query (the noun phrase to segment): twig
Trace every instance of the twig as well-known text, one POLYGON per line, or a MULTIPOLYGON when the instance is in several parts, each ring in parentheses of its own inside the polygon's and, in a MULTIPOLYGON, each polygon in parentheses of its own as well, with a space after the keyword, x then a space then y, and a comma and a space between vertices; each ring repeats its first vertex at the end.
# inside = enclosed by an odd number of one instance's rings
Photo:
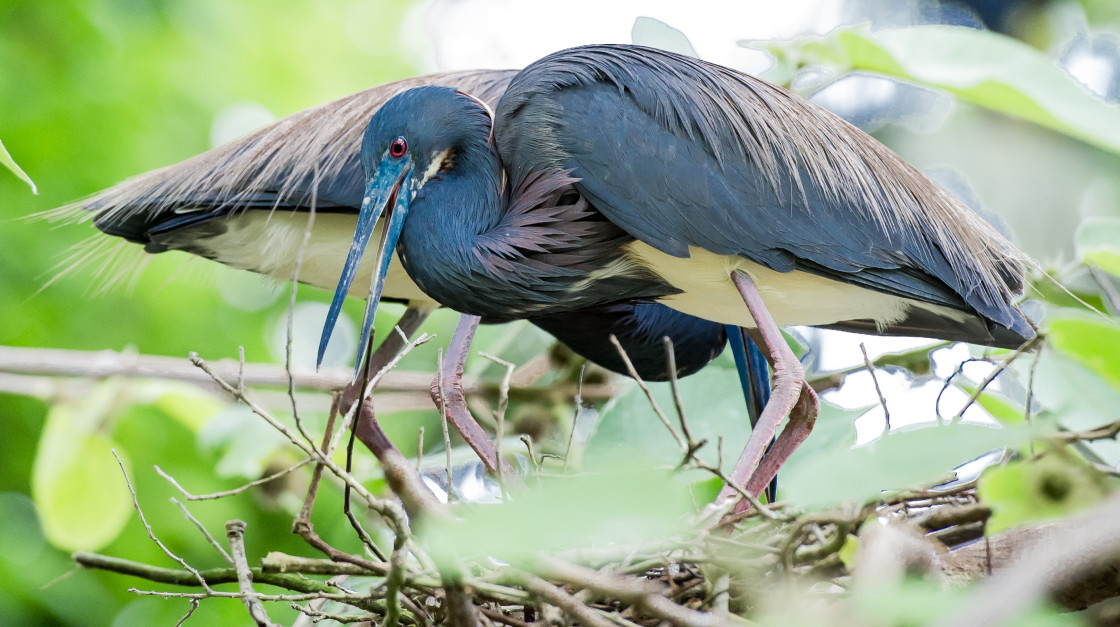
POLYGON ((495 464, 497 468, 497 477, 502 493, 506 495, 506 488, 504 480, 501 446, 504 435, 504 420, 509 400, 510 381, 516 366, 510 362, 481 351, 479 355, 497 364, 505 367, 506 371, 501 381, 499 389, 498 407, 494 414, 496 425, 495 448, 495 464))
POLYGON ((246 522, 236 519, 226 522, 226 533, 232 555, 242 600, 250 616, 257 625, 263 627, 271 627, 272 623, 252 586, 253 576, 248 564, 244 544, 244 534, 246 522))
POLYGON ((663 338, 663 345, 665 350, 670 384, 672 393, 682 432, 685 439, 690 444, 689 449, 694 441, 689 428, 684 409, 682 396, 680 396, 674 347, 671 339, 668 335, 663 338))
POLYGON ((300 275, 305 252, 316 219, 317 197, 319 181, 319 165, 313 163, 312 187, 307 224, 299 245, 293 269, 290 286, 290 295, 286 325, 285 360, 284 367, 287 378, 287 392, 291 402, 291 406, 294 421, 299 432, 310 445, 314 446, 314 441, 305 429, 300 415, 295 393, 295 379, 292 373, 292 356, 294 316, 300 275))
POLYGON ((688 447, 682 437, 678 434, 657 402, 649 388, 638 374, 625 350, 619 342, 616 336, 612 334, 610 339, 624 363, 630 377, 633 378, 645 394, 655 413, 675 440, 682 451, 686 451, 688 447))
MULTIPOLYGON (((564 456, 564 462, 563 469, 567 471, 572 455, 572 448, 582 409, 582 395, 587 363, 581 364, 578 376, 576 392, 574 399, 574 409, 573 418, 566 449, 564 456)), ((533 453, 531 440, 525 439, 529 436, 522 436, 522 440, 525 441, 529 449, 530 458, 534 457, 533 453)), ((534 459, 534 469, 539 470, 540 468, 534 459)))
POLYGON ((1112 281, 1105 272, 1098 267, 1090 264, 1085 264, 1091 275, 1101 288, 1105 295, 1105 300, 1111 307, 1114 315, 1120 312, 1120 294, 1112 281))
MULTIPOLYGON (((384 379, 390 376, 398 363, 414 349, 426 343, 436 336, 423 333, 412 341, 405 340, 404 346, 379 370, 368 379, 362 387, 360 396, 348 407, 342 407, 344 414, 343 428, 339 430, 331 441, 330 447, 324 450, 329 457, 339 445, 342 435, 349 429, 353 430, 360 406, 359 400, 369 397, 375 387, 379 387, 384 379)), ((406 337, 399 327, 394 327, 401 337, 406 337)), ((364 371, 368 373, 368 368, 364 371)))
POLYGON ((442 349, 437 352, 437 378, 438 396, 439 400, 438 407, 440 413, 446 460, 447 499, 450 503, 452 499, 453 487, 452 462, 450 437, 446 407, 446 397, 444 389, 443 374, 443 352, 442 349))
POLYGON ((229 490, 200 495, 195 495, 189 492, 170 475, 161 469, 158 465, 154 465, 154 470, 174 487, 189 501, 197 501, 218 499, 239 494, 251 488, 268 483, 284 476, 314 461, 309 457, 293 465, 266 477, 255 480, 229 490))
POLYGON ((401 620, 400 591, 405 582, 405 568, 406 544, 398 536, 395 540, 390 560, 390 569, 385 581, 386 591, 385 598, 386 608, 385 619, 383 623, 384 627, 397 627, 401 620))
POLYGON ((297 603, 291 602, 290 607, 304 615, 311 618, 313 623, 316 623, 323 620, 328 620, 344 624, 359 623, 363 622, 372 623, 373 616, 369 614, 361 615, 346 615, 323 612, 309 606, 302 606, 297 603))
POLYGON ((1076 431, 1060 431, 1047 436, 1049 439, 1061 442, 1092 441, 1107 439, 1115 439, 1120 432, 1120 420, 1115 421, 1086 430, 1076 431))
POLYGON ((500 612, 484 607, 479 607, 479 612, 484 616, 492 621, 498 622, 513 627, 531 627, 531 624, 506 615, 500 612))
MULTIPOLYGON (((202 373, 179 357, 140 355, 110 351, 81 351, 77 350, 0 346, 0 372, 56 376, 73 376, 99 379, 113 376, 170 379, 204 384, 211 383, 211 377, 202 373)), ((240 379, 245 386, 269 386, 285 388, 289 378, 282 365, 266 363, 245 363, 243 370, 238 360, 222 359, 214 362, 211 368, 225 380, 234 381, 240 379)), ((303 390, 332 391, 343 389, 352 379, 353 369, 344 367, 324 368, 320 371, 304 367, 292 367, 292 376, 296 387, 303 390)), ((396 371, 384 383, 381 389, 399 391, 427 391, 430 386, 430 373, 396 371)), ((484 387, 477 377, 465 376, 463 384, 468 393, 477 393, 484 387)))
POLYGON ((989 375, 982 380, 976 389, 970 396, 963 407, 953 418, 953 422, 960 420, 965 412, 979 397, 991 383, 998 376, 1016 359, 1025 352, 1038 344, 1041 336, 1036 335, 1007 356, 989 375))
POLYGON ((990 359, 971 357, 960 362, 952 373, 944 380, 934 403, 935 416, 939 425, 944 424, 945 419, 940 410, 940 405, 943 395, 950 389, 955 378, 963 375, 964 368, 967 364, 976 362, 991 363, 990 359))
POLYGON ((282 423, 258 405, 248 395, 238 395, 237 390, 213 371, 208 364, 193 352, 190 361, 212 377, 223 389, 239 398, 254 412, 306 454, 322 464, 340 479, 347 484, 366 501, 369 507, 383 516, 389 522, 395 533, 409 533, 399 506, 393 501, 376 497, 363 485, 352 476, 341 468, 318 448, 302 440, 282 423))
MULTIPOLYGON (((304 600, 318 598, 331 598, 370 611, 383 612, 384 608, 374 602, 366 595, 350 595, 335 586, 296 574, 267 572, 259 568, 250 568, 253 578, 257 583, 270 585, 301 593, 301 598, 291 600, 304 600)), ((72 558, 82 568, 108 571, 140 578, 154 582, 182 586, 200 586, 199 579, 189 572, 175 569, 157 567, 128 560, 93 553, 80 552, 72 554, 72 558)), ((215 584, 236 583, 238 579, 234 567, 199 570, 205 580, 215 584)), ((237 598, 239 593, 223 593, 212 590, 207 593, 190 595, 186 598, 205 598, 209 596, 226 596, 237 598)), ((264 595, 257 595, 263 600, 270 600, 264 595)))
POLYGON ((540 556, 536 565, 543 576, 556 580, 587 587, 628 604, 636 605, 655 617, 679 627, 712 627, 733 624, 746 624, 731 617, 724 618, 688 609, 674 603, 669 599, 661 595, 659 587, 643 582, 615 577, 587 568, 566 563, 549 557, 540 556))
POLYGON ((880 386, 872 363, 868 355, 865 344, 861 341, 860 346, 866 368, 871 377, 881 405, 883 409, 886 425, 886 432, 891 432, 890 416, 886 401, 880 386))
POLYGON ((172 497, 171 502, 177 505, 182 511, 185 517, 195 525, 209 543, 220 553, 227 563, 233 564, 233 559, 208 531, 202 523, 198 519, 193 516, 183 503, 172 497))
MULTIPOLYGON (((1031 604, 1086 574, 1103 567, 1120 556, 1120 527, 1115 522, 1120 516, 1120 497, 1114 494, 1108 500, 1082 515, 1045 531, 1035 544, 1035 550, 1025 551, 1014 563, 972 589, 964 602, 955 604, 954 611, 944 615, 934 625, 960 627, 1006 624, 1031 604)), ((1109 577, 1102 576, 1101 582, 1109 577)))
POLYGON ((185 560, 174 553, 160 541, 147 521, 139 504, 137 495, 133 487, 123 464, 122 460, 115 449, 110 450, 116 459, 123 475, 127 487, 131 495, 134 507, 150 539, 169 557, 176 561, 196 578, 200 586, 209 593, 213 592, 198 570, 188 564, 185 560))
POLYGON ((525 573, 518 577, 518 582, 534 595, 556 606, 578 623, 587 627, 611 627, 612 623, 597 615, 587 606, 562 589, 534 575, 525 573))
POLYGON ((181 627, 193 614, 198 608, 200 604, 200 599, 189 599, 190 606, 188 610, 184 616, 176 623, 175 627, 181 627))
MULTIPOLYGON (((345 472, 350 473, 352 469, 353 450, 354 442, 359 433, 372 432, 379 429, 373 410, 371 397, 364 394, 356 400, 357 414, 352 422, 346 450, 345 472)), ((387 558, 354 515, 351 505, 351 491, 348 484, 344 488, 344 514, 368 551, 374 556, 384 562, 387 558)), ((394 447, 387 438, 370 438, 371 441, 363 440, 364 445, 380 458, 380 448, 385 446, 394 447)), ((365 358, 368 364, 373 352, 373 336, 371 332, 365 351, 365 358)), ((368 390, 369 371, 364 367, 361 372, 362 390, 368 390)))
MULTIPOLYGON (((298 530, 305 526, 310 527, 310 519, 324 467, 320 462, 315 464, 301 510, 293 522, 293 532, 298 534, 298 530)), ((322 438, 321 448, 326 449, 332 440, 336 421, 338 417, 338 410, 341 393, 332 394, 331 406, 328 414, 327 423, 322 438)))

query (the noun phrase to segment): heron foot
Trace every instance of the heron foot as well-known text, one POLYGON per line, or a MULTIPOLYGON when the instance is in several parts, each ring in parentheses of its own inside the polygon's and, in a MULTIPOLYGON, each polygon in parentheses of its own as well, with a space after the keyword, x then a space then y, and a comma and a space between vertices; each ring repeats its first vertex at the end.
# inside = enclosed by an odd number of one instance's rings
POLYGON ((480 320, 478 316, 463 314, 453 334, 439 374, 432 382, 430 390, 433 401, 437 407, 442 406, 446 419, 460 434, 466 442, 476 453, 490 472, 494 474, 498 474, 499 464, 503 475, 512 477, 514 470, 505 458, 499 459, 495 445, 488 435, 471 414, 467 406, 462 384, 465 362, 469 352, 469 348, 480 320))
MULTIPOLYGON (((766 308, 752 278, 736 270, 731 277, 757 325, 758 342, 773 367, 773 384, 771 396, 730 475, 731 482, 745 485, 750 494, 759 495, 795 448, 807 437, 815 421, 820 406, 815 393, 806 384, 801 363, 786 343, 778 327, 766 308), (786 415, 790 415, 790 424, 783 430, 768 454, 767 450, 782 420, 786 415)), ((734 497, 736 493, 730 486, 724 486, 718 501, 734 497)), ((740 503, 736 509, 743 510, 748 504, 740 503)))

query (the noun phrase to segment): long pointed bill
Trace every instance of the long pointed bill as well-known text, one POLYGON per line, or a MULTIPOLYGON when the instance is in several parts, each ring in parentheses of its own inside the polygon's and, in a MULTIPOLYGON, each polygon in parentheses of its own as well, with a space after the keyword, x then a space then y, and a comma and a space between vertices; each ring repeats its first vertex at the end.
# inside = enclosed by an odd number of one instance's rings
POLYGON ((379 164, 376 177, 369 181, 360 211, 354 237, 325 321, 318 352, 316 366, 320 367, 343 304, 356 275, 365 250, 378 220, 388 207, 386 223, 379 245, 377 262, 371 281, 358 357, 356 361, 356 372, 360 369, 377 305, 380 298, 388 266, 407 212, 409 192, 399 193, 409 171, 409 159, 390 161, 386 159, 379 164))

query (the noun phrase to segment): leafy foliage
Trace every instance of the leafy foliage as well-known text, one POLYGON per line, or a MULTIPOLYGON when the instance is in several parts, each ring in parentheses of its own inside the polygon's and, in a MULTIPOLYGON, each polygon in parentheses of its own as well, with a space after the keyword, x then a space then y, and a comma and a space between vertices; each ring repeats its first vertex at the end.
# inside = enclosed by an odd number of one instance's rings
MULTIPOLYGON (((262 0, 243 3, 11 3, 1 9, 0 64, 22 70, 0 75, 0 92, 22 94, 5 105, 0 134, 44 188, 37 200, 13 177, 0 177, 0 208, 14 217, 60 205, 126 176, 203 151, 212 118, 236 101, 252 98, 279 115, 413 71, 393 50, 404 2, 334 3, 287 13, 262 0)), ((223 566, 166 497, 183 495, 148 469, 157 465, 195 492, 223 490, 298 462, 284 440, 226 397, 193 385, 110 380, 44 402, 10 394, 0 396, 0 414, 10 418, 0 442, 0 588, 0 623, 175 624, 185 608, 123 592, 136 581, 116 575, 81 573, 43 589, 44 584, 73 567, 63 551, 93 549, 147 563, 167 563, 164 554, 146 540, 109 449, 121 452, 149 521, 167 545, 198 567, 223 566)), ((781 496, 787 506, 811 518, 889 500, 884 492, 927 487, 954 467, 992 449, 1005 447, 1020 457, 982 475, 976 493, 993 510, 987 533, 1077 513, 1115 491, 1116 481, 1097 470, 1120 463, 1120 445, 1108 438, 1068 446, 1054 434, 1091 430, 1114 418, 1102 410, 1120 405, 1120 339, 1108 275, 1120 276, 1120 230, 1114 217, 1083 220, 1076 239, 1077 265, 1103 270, 1103 280, 1078 270, 1055 273, 1079 298, 1108 310, 1106 318, 1069 310, 1078 303, 1044 276, 1035 276, 1034 292, 1045 307, 1046 347, 1013 361, 998 392, 981 390, 976 402, 1003 427, 962 422, 889 432, 857 447, 857 421, 868 409, 846 409, 825 400, 816 430, 786 467, 781 496)), ((594 411, 577 412, 571 401, 578 365, 531 326, 513 325, 480 330, 475 346, 520 364, 545 356, 553 369, 512 398, 506 430, 531 433, 538 453, 570 456, 546 470, 594 474, 546 478, 546 486, 503 506, 461 508, 462 518, 420 530, 417 542, 513 561, 535 551, 636 544, 685 534, 691 516, 714 498, 719 482, 694 470, 682 477, 671 472, 683 459, 678 445, 653 416, 644 394, 632 385, 594 411), (568 433, 579 421, 596 424, 570 451, 568 433), (620 448, 634 454, 625 460, 629 473, 618 473, 620 448)), ((154 260, 131 289, 88 298, 90 277, 80 272, 39 291, 60 252, 89 232, 88 225, 47 231, 43 222, 18 222, 0 232, 0 260, 25 272, 0 275, 0 344, 118 350, 234 358, 242 345, 249 361, 280 361, 288 302, 253 278, 222 271, 225 292, 174 276, 186 257, 168 254, 154 260)), ((786 82, 806 65, 841 75, 858 69, 942 90, 954 98, 1111 152, 1120 152, 1120 114, 1083 90, 1042 53, 991 32, 924 26, 887 33, 848 29, 818 38, 764 44, 779 58, 773 79, 786 82)), ((819 614, 821 604, 753 601, 756 617, 786 623, 850 619, 852 624, 915 624, 945 614, 966 597, 923 580, 906 580, 893 587, 855 590, 843 616, 819 614)), ((309 474, 299 470, 253 491, 191 506, 208 527, 239 517, 251 528, 250 562, 268 550, 305 554, 308 547, 288 532, 309 474)), ((681 381, 680 397, 702 460, 713 465, 740 448, 747 435, 734 368, 726 356, 704 373, 681 381)), ((425 395, 401 393, 379 419, 402 451, 437 466, 441 425, 425 395)), ((330 484, 317 501, 317 533, 361 552, 341 511, 341 491, 330 484)), ((487 360, 471 359, 467 375, 483 379, 475 413, 486 419, 499 369, 487 360)), ((751 578, 761 558, 728 544, 716 551, 720 568, 751 578)), ((245 621, 241 606, 204 603, 192 618, 203 625, 245 621)), ((922 377, 934 369, 927 349, 877 361, 922 377)), ((846 526, 866 515, 830 523, 844 564, 853 565, 860 543, 846 526)), ((682 34, 662 24, 644 20, 634 34, 691 51, 682 34)), ((368 487, 385 494, 389 483, 368 456, 358 454, 353 473, 368 487)), ((747 521, 743 535, 769 530, 784 543, 797 523, 792 517, 776 522, 747 521)), ((405 358, 402 369, 433 371, 437 341, 405 358)), ((1074 619, 1037 607, 1020 624, 1070 624, 1074 619)), ((672 424, 677 419, 669 384, 657 384, 653 394, 672 424)), ((456 316, 439 311, 426 327, 447 338, 456 316)), ((312 434, 324 429, 325 406, 301 416, 312 434)), ((0 163, 31 184, 1 144, 0 163)), ((294 333, 316 335, 316 322, 298 322, 294 333)), ((373 540, 390 551, 388 532, 377 526, 373 540)), ((953 383, 969 395, 979 388, 976 380, 953 383)), ((377 337, 388 334, 392 316, 381 316, 377 337)), ((281 406, 279 419, 294 428, 294 415, 281 406)), ((612 385, 593 371, 585 385, 612 385)), ((290 621, 295 613, 278 607, 273 618, 290 621)), ((300 288, 299 301, 326 298, 300 288)))

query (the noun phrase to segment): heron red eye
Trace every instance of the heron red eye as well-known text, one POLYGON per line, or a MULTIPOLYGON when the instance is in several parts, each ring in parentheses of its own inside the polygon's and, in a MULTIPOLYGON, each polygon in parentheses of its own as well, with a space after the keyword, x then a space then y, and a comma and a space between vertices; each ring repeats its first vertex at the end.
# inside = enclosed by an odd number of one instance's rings
POLYGON ((389 150, 390 155, 395 158, 399 158, 403 156, 407 149, 407 143, 403 136, 396 137, 390 145, 389 150))

